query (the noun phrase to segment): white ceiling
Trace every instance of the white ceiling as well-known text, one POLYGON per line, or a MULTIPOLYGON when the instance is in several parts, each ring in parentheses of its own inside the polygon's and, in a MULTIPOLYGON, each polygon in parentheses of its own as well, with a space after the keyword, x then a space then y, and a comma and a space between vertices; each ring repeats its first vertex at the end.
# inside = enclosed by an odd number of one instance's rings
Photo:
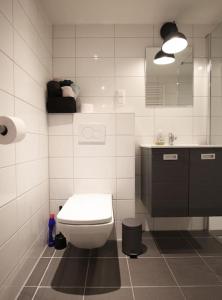
POLYGON ((105 23, 109 24, 116 23, 124 24, 131 23, 161 23, 167 21, 175 20, 180 23, 201 24, 216 24, 222 21, 222 0, 41 0, 53 24, 89 23, 87 24, 105 23))

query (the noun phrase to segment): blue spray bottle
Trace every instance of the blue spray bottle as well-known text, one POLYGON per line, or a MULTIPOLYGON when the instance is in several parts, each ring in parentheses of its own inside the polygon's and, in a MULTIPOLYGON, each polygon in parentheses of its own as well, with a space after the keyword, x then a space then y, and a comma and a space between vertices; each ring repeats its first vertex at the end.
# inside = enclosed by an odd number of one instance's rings
POLYGON ((48 223, 49 232, 48 233, 48 245, 49 247, 53 247, 55 245, 55 241, 53 235, 56 222, 55 220, 55 216, 54 214, 50 214, 50 217, 48 223))

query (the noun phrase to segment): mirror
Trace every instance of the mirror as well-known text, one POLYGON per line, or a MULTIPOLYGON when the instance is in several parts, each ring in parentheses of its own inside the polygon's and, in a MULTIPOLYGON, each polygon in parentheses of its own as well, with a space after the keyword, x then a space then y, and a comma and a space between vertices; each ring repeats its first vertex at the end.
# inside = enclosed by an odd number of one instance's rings
POLYGON ((176 59, 174 63, 166 65, 158 65, 154 64, 153 59, 155 55, 159 50, 159 48, 156 47, 146 48, 146 88, 145 92, 146 98, 146 105, 170 105, 174 106, 185 105, 193 105, 193 61, 192 48, 188 47, 183 51, 175 55, 176 59))

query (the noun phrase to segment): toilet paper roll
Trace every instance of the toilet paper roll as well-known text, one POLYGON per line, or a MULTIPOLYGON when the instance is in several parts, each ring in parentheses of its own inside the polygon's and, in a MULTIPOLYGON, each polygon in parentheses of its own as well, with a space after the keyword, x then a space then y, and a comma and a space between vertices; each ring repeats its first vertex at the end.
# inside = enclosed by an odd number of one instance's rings
POLYGON ((26 134, 26 127, 24 122, 20 119, 15 117, 9 116, 0 116, 0 125, 6 127, 6 132, 5 132, 2 134, 0 134, 0 144, 8 144, 21 141, 25 136, 26 134))

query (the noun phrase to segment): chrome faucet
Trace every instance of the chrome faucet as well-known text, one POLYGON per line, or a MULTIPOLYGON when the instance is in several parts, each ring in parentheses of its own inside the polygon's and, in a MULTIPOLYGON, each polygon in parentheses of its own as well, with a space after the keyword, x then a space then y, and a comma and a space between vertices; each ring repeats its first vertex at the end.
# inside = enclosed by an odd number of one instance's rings
POLYGON ((174 142, 177 138, 171 131, 168 136, 169 145, 173 146, 174 144, 174 142))

